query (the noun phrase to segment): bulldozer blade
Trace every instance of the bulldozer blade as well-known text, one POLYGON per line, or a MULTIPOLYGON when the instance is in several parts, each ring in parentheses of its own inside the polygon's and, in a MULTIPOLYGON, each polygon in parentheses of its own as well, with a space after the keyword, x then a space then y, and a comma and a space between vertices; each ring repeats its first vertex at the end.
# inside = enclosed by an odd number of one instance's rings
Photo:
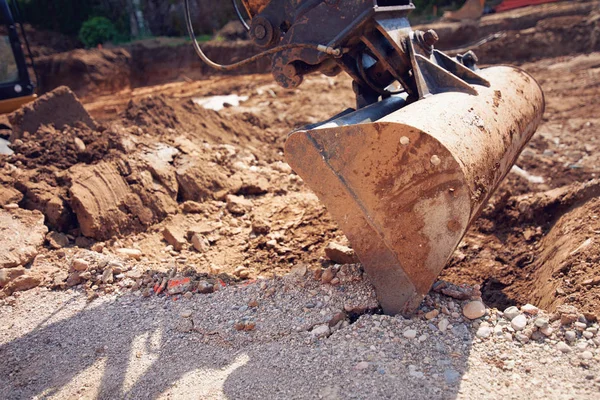
POLYGON ((381 305, 385 313, 410 315, 417 308, 481 209, 510 169, 538 126, 544 110, 543 92, 535 80, 519 68, 499 66, 480 70, 480 75, 491 83, 490 87, 474 85, 477 95, 453 92, 432 95, 407 106, 403 97, 393 97, 351 113, 347 113, 320 125, 292 132, 285 143, 286 160, 293 169, 320 198, 348 238, 376 290, 381 305))

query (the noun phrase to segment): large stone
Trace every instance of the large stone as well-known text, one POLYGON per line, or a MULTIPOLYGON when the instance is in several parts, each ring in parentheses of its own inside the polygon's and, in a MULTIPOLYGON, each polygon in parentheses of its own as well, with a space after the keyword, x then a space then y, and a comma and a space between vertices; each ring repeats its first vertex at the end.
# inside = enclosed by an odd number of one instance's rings
POLYGON ((0 187, 0 208, 6 204, 19 203, 23 198, 23 194, 15 188, 11 187, 0 187))
POLYGON ((25 131, 32 133, 36 132, 40 126, 53 124, 57 129, 61 129, 68 124, 72 126, 78 123, 82 123, 94 129, 96 124, 72 91, 67 86, 61 86, 50 92, 43 95, 33 102, 21 108, 8 116, 13 132, 11 136, 11 141, 20 138, 25 131))
POLYGON ((253 205, 251 201, 242 197, 233 195, 229 195, 226 197, 227 205, 227 209, 233 214, 245 214, 246 212, 251 210, 253 205))
POLYGON ((169 225, 163 229, 162 233, 165 240, 168 244, 172 245, 175 250, 181 251, 187 243, 186 237, 186 230, 178 225, 169 225))
POLYGON ((40 277, 33 275, 28 274, 24 274, 15 278, 6 285, 4 289, 3 289, 5 293, 10 294, 20 291, 25 291, 39 286, 42 281, 40 277))
POLYGON ((471 320, 483 317, 485 314, 485 305, 480 301, 471 301, 464 306, 463 311, 463 315, 467 318, 471 319, 471 320))
POLYGON ((13 280, 20 276, 24 275, 28 271, 22 267, 18 267, 16 268, 12 268, 0 269, 0 290, 7 285, 13 280))
POLYGON ((325 253, 327 258, 332 261, 339 264, 353 264, 359 262, 354 250, 346 246, 341 245, 337 243, 330 242, 325 249, 325 253))
POLYGON ((38 211, 33 211, 18 209, 9 211, 0 209, 0 269, 5 268, 11 268, 30 263, 38 253, 38 249, 44 242, 46 234, 48 230, 44 223, 44 215, 38 211))

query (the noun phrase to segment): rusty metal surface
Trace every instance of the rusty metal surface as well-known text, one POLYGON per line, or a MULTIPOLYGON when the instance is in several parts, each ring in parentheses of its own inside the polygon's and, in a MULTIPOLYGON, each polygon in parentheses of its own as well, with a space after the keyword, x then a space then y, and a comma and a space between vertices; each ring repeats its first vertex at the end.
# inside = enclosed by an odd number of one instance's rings
POLYGON ((268 4, 272 0, 241 0, 246 10, 250 16, 251 17, 253 17, 262 11, 268 4))
MULTIPOLYGON (((287 161, 315 192, 344 231, 373 282, 384 311, 389 314, 409 314, 418 306, 481 208, 511 167, 540 122, 544 105, 542 92, 537 83, 521 70, 510 67, 493 67, 480 72, 492 87, 474 85, 478 95, 457 92, 436 94, 402 108, 374 122, 356 123, 373 119, 348 115, 318 128, 293 132, 287 140, 285 147, 287 161)), ((364 114, 376 114, 377 103, 371 111, 358 110, 364 114)))

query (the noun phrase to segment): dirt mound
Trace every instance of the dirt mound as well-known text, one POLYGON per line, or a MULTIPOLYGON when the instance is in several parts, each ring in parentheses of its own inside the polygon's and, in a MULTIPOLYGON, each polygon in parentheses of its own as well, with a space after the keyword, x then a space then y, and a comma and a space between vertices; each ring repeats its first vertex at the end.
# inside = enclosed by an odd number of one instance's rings
POLYGON ((29 169, 49 165, 59 169, 66 169, 80 162, 88 164, 97 162, 106 157, 111 150, 117 148, 117 139, 112 131, 102 129, 94 130, 80 123, 76 123, 75 126, 66 126, 62 130, 49 126, 43 126, 32 134, 26 132, 21 138, 14 141, 12 147, 15 153, 12 159, 15 163, 19 163, 24 167, 29 169))
POLYGON ((118 48, 114 49, 92 49, 88 50, 80 49, 48 56, 40 57, 36 60, 36 67, 39 77, 38 88, 43 93, 64 85, 69 87, 80 97, 92 96, 101 93, 120 91, 131 87, 131 54, 125 49, 118 48))
POLYGON ((65 126, 80 123, 92 128, 96 128, 96 123, 85 110, 73 92, 65 86, 62 86, 40 97, 33 102, 22 107, 8 116, 12 131, 11 140, 18 138, 25 132, 35 133, 42 125, 51 125, 60 130, 65 126))
POLYGON ((131 123, 138 126, 151 127, 155 126, 174 129, 179 123, 179 121, 174 108, 168 103, 164 95, 157 96, 149 96, 136 102, 130 101, 127 108, 122 116, 131 123))
POLYGON ((250 39, 248 33, 245 28, 239 20, 233 20, 224 25, 221 29, 217 32, 216 37, 225 39, 226 40, 246 40, 250 39))

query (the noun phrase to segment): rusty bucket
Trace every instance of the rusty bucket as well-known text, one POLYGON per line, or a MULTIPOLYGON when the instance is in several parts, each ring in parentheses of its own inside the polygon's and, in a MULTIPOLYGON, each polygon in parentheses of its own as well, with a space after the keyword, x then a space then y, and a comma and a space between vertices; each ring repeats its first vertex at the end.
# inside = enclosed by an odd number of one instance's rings
POLYGON ((477 94, 451 92, 432 95, 408 105, 402 96, 395 96, 359 110, 344 114, 320 125, 290 133, 285 146, 286 160, 323 202, 348 238, 375 287, 382 308, 386 314, 410 314, 417 308, 485 203, 509 171, 540 122, 544 108, 543 92, 535 80, 519 68, 499 66, 480 70, 479 74, 490 82, 490 87, 473 85, 477 94))

